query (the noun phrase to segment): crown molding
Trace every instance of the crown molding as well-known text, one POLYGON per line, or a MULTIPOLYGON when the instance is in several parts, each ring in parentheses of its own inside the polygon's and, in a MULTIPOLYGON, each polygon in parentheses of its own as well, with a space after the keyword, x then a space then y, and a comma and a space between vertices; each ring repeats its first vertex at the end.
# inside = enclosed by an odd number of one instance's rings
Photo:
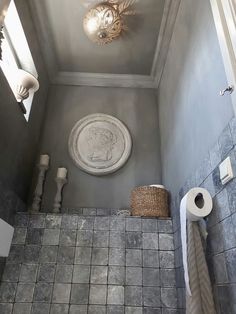
POLYGON ((154 58, 150 75, 115 74, 99 73, 67 72, 59 71, 54 44, 53 37, 50 31, 50 24, 47 17, 45 18, 46 11, 44 7, 43 1, 33 0, 28 0, 28 2, 31 13, 35 20, 35 26, 39 39, 49 77, 52 84, 69 85, 94 86, 107 87, 118 87, 141 88, 157 88, 159 84, 165 64, 171 38, 173 33, 176 17, 181 0, 165 0, 164 10, 155 52, 154 58))
POLYGON ((166 0, 165 2, 163 16, 162 20, 159 34, 154 58, 151 73, 151 77, 153 77, 154 83, 157 89, 159 85, 161 78, 165 65, 168 53, 170 42, 173 34, 175 23, 179 8, 181 0, 166 0))
POLYGON ((156 88, 155 83, 152 77, 147 75, 112 74, 102 73, 92 73, 70 72, 59 72, 54 78, 52 82, 53 84, 68 85, 94 86, 101 87, 117 87, 138 88, 156 88))

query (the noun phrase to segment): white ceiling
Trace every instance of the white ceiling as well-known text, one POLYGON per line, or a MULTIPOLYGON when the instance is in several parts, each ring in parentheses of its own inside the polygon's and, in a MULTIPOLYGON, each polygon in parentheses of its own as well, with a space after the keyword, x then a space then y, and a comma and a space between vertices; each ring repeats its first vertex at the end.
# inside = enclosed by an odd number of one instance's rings
POLYGON ((126 18, 126 23, 130 29, 119 38, 108 45, 100 46, 90 41, 85 34, 83 28, 83 18, 87 11, 86 5, 88 1, 98 1, 96 0, 28 0, 31 10, 33 20, 35 24, 52 83, 57 83, 75 85, 150 87, 155 87, 155 81, 160 73, 160 62, 165 62, 163 58, 167 52, 166 47, 169 42, 172 28, 176 14, 179 0, 138 0, 135 6, 137 14, 126 18))

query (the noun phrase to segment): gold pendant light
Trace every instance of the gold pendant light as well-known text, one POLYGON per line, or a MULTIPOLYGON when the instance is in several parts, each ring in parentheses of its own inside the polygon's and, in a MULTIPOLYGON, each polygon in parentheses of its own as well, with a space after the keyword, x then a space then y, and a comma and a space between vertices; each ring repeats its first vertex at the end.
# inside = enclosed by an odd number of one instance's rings
POLYGON ((85 32, 90 40, 99 44, 106 44, 116 39, 120 36, 122 31, 128 29, 124 24, 122 16, 125 15, 134 15, 134 11, 127 10, 136 0, 125 0, 119 3, 118 5, 117 1, 110 0, 98 4, 90 9, 85 16, 83 23, 85 32))

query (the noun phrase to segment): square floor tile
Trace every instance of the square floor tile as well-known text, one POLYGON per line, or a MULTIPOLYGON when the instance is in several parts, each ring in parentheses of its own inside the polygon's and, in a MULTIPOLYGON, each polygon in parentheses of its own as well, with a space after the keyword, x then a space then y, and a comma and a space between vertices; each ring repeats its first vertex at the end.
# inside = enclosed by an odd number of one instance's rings
POLYGON ((31 309, 32 305, 31 303, 15 303, 14 306, 13 310, 13 314, 29 314, 31 313, 31 309))
POLYGON ((126 231, 141 231, 141 218, 137 218, 131 217, 130 218, 126 218, 126 231))
POLYGON ((69 303, 70 297, 71 288, 71 284, 55 283, 54 285, 52 301, 54 303, 65 303, 63 304, 69 303))
POLYGON ((108 248, 93 248, 92 253, 92 265, 107 265, 108 263, 108 248))
POLYGON ((60 236, 59 244, 63 246, 63 245, 66 246, 75 246, 76 240, 76 236, 77 232, 76 230, 66 229, 61 229, 60 236))
POLYGON ((108 305, 107 308, 107 314, 125 314, 124 310, 124 306, 108 305))
POLYGON ((57 265, 56 270, 55 278, 55 282, 62 283, 70 283, 72 282, 73 266, 74 265, 57 265))
POLYGON ((125 218, 117 217, 113 216, 115 217, 110 217, 110 230, 115 231, 124 232, 125 230, 125 218))
POLYGON ((3 314, 10 314, 12 313, 13 305, 12 303, 0 303, 0 313, 3 314))
POLYGON ((53 284, 49 283, 36 283, 36 284, 34 292, 34 302, 40 302, 49 303, 51 302, 51 298, 52 294, 53 284))
POLYGON ((69 305, 67 304, 52 304, 51 307, 50 314, 68 314, 69 312, 69 305))
POLYGON ((143 267, 159 267, 159 252, 156 250, 143 250, 143 267))
POLYGON ((94 217, 82 217, 84 218, 79 218, 78 221, 78 230, 93 230, 94 224, 94 217))
POLYGON ((111 212, 111 210, 110 209, 102 208, 97 208, 97 216, 110 216, 111 212))
POLYGON ((27 214, 22 213, 18 213, 15 215, 14 222, 14 227, 28 227, 29 219, 29 215, 27 214))
POLYGON ((93 235, 93 231, 91 230, 79 230, 77 233, 77 241, 76 245, 79 246, 91 247, 92 245, 93 235))
POLYGON ((142 250, 130 249, 126 249, 126 266, 142 266, 142 250))
POLYGON ((88 304, 89 289, 89 285, 87 284, 72 284, 71 297, 70 303, 73 304, 88 304))
POLYGON ((44 229, 43 244, 44 245, 59 245, 59 241, 60 231, 59 229, 44 229))
POLYGON ((78 226, 78 216, 76 215, 64 215, 62 216, 61 227, 63 229, 71 229, 76 230, 78 226))
POLYGON ((160 286, 160 276, 159 269, 157 268, 143 268, 143 285, 146 286, 160 286))
POLYGON ((123 285, 125 284, 125 267, 119 266, 109 266, 108 275, 108 284, 123 285))
POLYGON ((60 229, 61 225, 62 217, 58 215, 48 214, 46 217, 45 224, 45 228, 50 229, 60 229))
POLYGON ((36 280, 38 268, 38 264, 22 264, 19 280, 21 282, 35 282, 36 280))
POLYGON ((108 287, 108 291, 107 304, 119 305, 123 305, 124 303, 124 287, 122 286, 109 285, 108 287))
POLYGON ((42 243, 43 236, 44 232, 44 229, 40 228, 29 228, 27 232, 26 243, 29 244, 41 245, 42 243))
POLYGON ((143 308, 141 307, 125 307, 125 314, 143 314, 143 308))
POLYGON ((126 248, 142 249, 142 233, 140 232, 126 232, 126 248))
POLYGON ((0 284, 0 302, 13 302, 15 298, 15 296, 17 285, 16 283, 11 283, 3 282, 1 283, 0 284))
POLYGON ((160 303, 160 298, 161 292, 159 287, 143 287, 143 296, 144 306, 151 307, 160 307, 161 301, 160 303))
POLYGON ((18 302, 32 302, 33 298, 33 296, 35 284, 27 283, 22 283, 18 284, 17 288, 15 301, 18 302))
POLYGON ((142 306, 143 299, 142 298, 142 287, 136 286, 126 286, 125 289, 125 305, 134 306, 142 306))
POLYGON ((13 282, 18 282, 21 269, 21 264, 5 264, 4 271, 2 277, 2 281, 13 282))
POLYGON ((168 219, 170 220, 166 219, 159 219, 158 222, 158 231, 161 233, 173 233, 172 220, 168 219))
POLYGON ((57 259, 58 264, 66 264, 71 265, 69 264, 74 264, 75 248, 75 247, 60 246, 58 250, 58 254, 57 259))
POLYGON ((87 305, 71 305, 70 308, 69 314, 87 314, 87 305))
POLYGON ((109 265, 120 266, 125 266, 125 249, 115 248, 110 248, 109 251, 109 265))
POLYGON ((40 263, 55 263, 57 261, 58 247, 56 246, 43 246, 41 249, 40 253, 40 257, 39 259, 40 263))
POLYGON ((93 238, 93 246, 96 247, 101 247, 105 248, 108 247, 109 239, 109 231, 94 231, 93 238))
POLYGON ((161 303, 163 307, 172 308, 176 308, 177 306, 177 293, 176 288, 161 288, 161 303))
POLYGON ((88 314, 106 314, 106 306, 98 305, 89 305, 88 310, 88 314))
POLYGON ((164 287, 176 287, 175 270, 176 269, 162 269, 160 270, 161 280, 161 286, 164 287))
POLYGON ((90 282, 93 284, 107 284, 108 271, 108 267, 106 266, 92 266, 91 271, 91 277, 90 282))
POLYGON ((31 228, 45 228, 45 215, 38 214, 34 214, 29 216, 29 220, 28 227, 31 228))
POLYGON ((85 247, 78 247, 76 248, 75 257, 75 264, 79 264, 90 265, 91 263, 91 248, 85 247))
POLYGON ((143 233, 143 249, 152 249, 150 250, 156 249, 156 251, 159 247, 158 243, 159 239, 159 237, 157 233, 143 233))
POLYGON ((125 248, 125 233, 111 231, 110 234, 109 248, 110 247, 125 248))
POLYGON ((142 286, 142 268, 140 267, 126 267, 126 285, 131 285, 142 286))
POLYGON ((83 216, 96 216, 97 212, 96 208, 83 208, 83 216))
POLYGON ((94 230, 109 230, 109 223, 110 225, 109 217, 101 217, 97 216, 96 218, 95 216, 94 226, 94 230))
POLYGON ((159 251, 160 263, 160 267, 163 268, 173 268, 175 267, 174 252, 175 251, 159 251))
POLYGON ((157 232, 157 219, 153 219, 143 218, 142 221, 142 231, 145 232, 149 232, 153 233, 157 232))
POLYGON ((107 292, 107 286, 105 285, 92 285, 90 286, 89 303, 92 304, 106 304, 107 292))
POLYGON ((90 275, 90 266, 84 265, 74 265, 73 276, 73 283, 89 283, 90 275))
POLYGON ((160 233, 159 236, 159 249, 164 251, 165 250, 174 250, 174 243, 173 236, 172 234, 168 234, 160 233))
POLYGON ((7 259, 7 262, 10 263, 22 263, 24 258, 24 245, 12 245, 10 249, 9 255, 7 259))
POLYGON ((38 281, 47 282, 54 282, 55 271, 56 267, 54 264, 43 264, 41 265, 40 265, 38 273, 38 281))
POLYGON ((24 262, 27 263, 38 263, 40 254, 41 247, 40 246, 32 245, 26 245, 24 251, 24 262))
MULTIPOLYGON (((143 310, 143 314, 167 314, 169 313, 165 311, 167 310, 166 309, 162 309, 161 311, 161 308, 145 307, 143 310)), ((177 314, 177 312, 170 312, 169 314, 177 314)), ((175 311, 174 309, 173 311, 175 311)))
POLYGON ((15 228, 14 231, 12 242, 12 244, 25 244, 27 229, 25 228, 15 228))
POLYGON ((31 314, 49 314, 50 310, 50 304, 44 303, 33 303, 32 306, 32 310, 31 314))

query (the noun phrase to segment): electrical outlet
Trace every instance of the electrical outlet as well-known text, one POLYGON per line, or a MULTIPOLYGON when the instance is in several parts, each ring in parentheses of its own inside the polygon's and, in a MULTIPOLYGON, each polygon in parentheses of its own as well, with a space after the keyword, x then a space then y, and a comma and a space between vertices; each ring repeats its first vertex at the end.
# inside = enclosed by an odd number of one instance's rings
POLYGON ((222 185, 224 185, 228 182, 234 177, 231 162, 230 157, 227 157, 219 166, 220 173, 220 177, 222 185))

